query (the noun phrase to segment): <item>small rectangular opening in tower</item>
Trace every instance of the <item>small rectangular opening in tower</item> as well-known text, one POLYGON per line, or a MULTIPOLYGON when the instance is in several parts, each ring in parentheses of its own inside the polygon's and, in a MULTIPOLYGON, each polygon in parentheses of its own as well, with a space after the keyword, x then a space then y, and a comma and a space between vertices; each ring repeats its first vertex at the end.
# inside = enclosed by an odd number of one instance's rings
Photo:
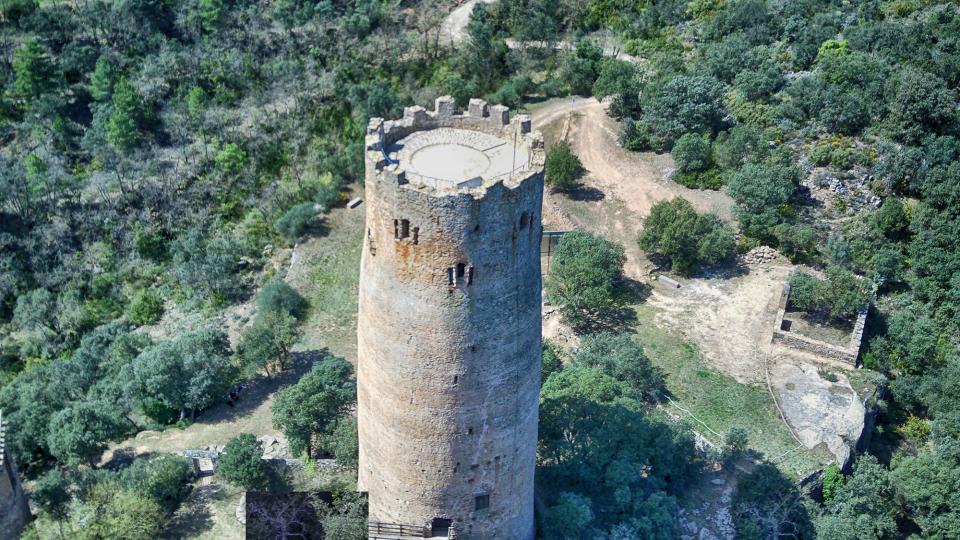
POLYGON ((400 239, 407 239, 410 235, 410 223, 408 219, 400 219, 400 239))
POLYGON ((419 240, 419 227, 414 227, 413 230, 413 239, 412 241, 414 245, 417 245, 419 240))
POLYGON ((399 239, 400 238, 399 229, 399 220, 395 219, 393 220, 394 228, 395 239, 399 239))
POLYGON ((528 226, 529 222, 529 216, 528 212, 522 212, 520 218, 519 225, 519 229, 523 230, 524 229, 528 226))
POLYGON ((434 518, 431 523, 431 537, 448 537, 452 523, 451 519, 441 518, 434 518))
POLYGON ((490 502, 490 498, 489 494, 483 494, 475 497, 475 511, 485 510, 485 509, 489 508, 490 502))
POLYGON ((456 276, 459 280, 459 278, 463 278, 465 275, 466 269, 466 265, 463 263, 458 263, 456 267, 456 276))
POLYGON ((474 277, 474 269, 473 265, 468 267, 467 276, 467 285, 472 285, 474 277))
POLYGON ((452 267, 448 267, 447 270, 447 278, 448 286, 452 287, 456 285, 454 274, 454 270, 452 267))

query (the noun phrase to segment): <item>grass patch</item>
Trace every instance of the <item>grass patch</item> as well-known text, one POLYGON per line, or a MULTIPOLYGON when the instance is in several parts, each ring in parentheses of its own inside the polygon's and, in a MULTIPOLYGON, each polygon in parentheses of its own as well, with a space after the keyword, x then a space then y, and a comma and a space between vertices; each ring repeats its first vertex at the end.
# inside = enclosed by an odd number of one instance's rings
POLYGON ((364 206, 355 209, 337 208, 328 215, 326 226, 328 233, 324 236, 313 238, 299 246, 297 255, 303 262, 288 280, 310 302, 310 312, 305 322, 302 347, 308 350, 327 348, 331 353, 356 361, 356 337, 359 273, 364 217, 364 206))
MULTIPOLYGON (((824 449, 809 450, 802 448, 795 450, 797 444, 781 419, 771 397, 765 387, 742 384, 707 365, 701 358, 698 350, 695 346, 669 331, 657 328, 654 322, 656 310, 648 304, 634 306, 638 319, 636 333, 652 362, 667 374, 667 387, 674 402, 691 413, 717 433, 723 434, 732 427, 745 427, 749 434, 749 447, 774 462, 787 474, 798 479, 821 467, 833 457, 824 449)), ((721 438, 668 402, 664 407, 672 413, 680 416, 695 429, 716 444, 722 444, 721 438)))

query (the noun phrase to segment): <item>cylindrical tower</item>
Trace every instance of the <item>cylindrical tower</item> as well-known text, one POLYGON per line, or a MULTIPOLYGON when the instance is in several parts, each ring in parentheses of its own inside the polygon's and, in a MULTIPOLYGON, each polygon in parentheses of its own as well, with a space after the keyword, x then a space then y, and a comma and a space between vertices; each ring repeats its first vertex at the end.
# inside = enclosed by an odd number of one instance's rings
POLYGON ((544 159, 542 137, 531 130, 528 116, 510 120, 508 108, 472 99, 465 114, 455 114, 453 98, 441 97, 432 113, 420 107, 407 107, 401 121, 370 120, 366 142, 366 228, 359 293, 358 356, 359 490, 369 492, 371 538, 390 538, 401 525, 437 538, 530 540, 534 537, 534 490, 541 346, 541 280, 539 250, 544 159))

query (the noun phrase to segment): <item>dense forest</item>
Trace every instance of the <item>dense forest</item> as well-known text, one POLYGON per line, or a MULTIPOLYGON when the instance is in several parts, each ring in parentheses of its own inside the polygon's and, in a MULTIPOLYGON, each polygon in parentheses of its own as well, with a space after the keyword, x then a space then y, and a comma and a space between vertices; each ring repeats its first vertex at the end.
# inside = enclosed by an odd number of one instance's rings
MULTIPOLYGON (((362 136, 368 117, 398 115, 406 104, 426 105, 442 94, 522 106, 527 99, 582 94, 608 100, 625 149, 671 153, 678 166, 673 179, 692 188, 725 190, 736 202, 738 237, 713 218, 690 218, 692 236, 711 235, 716 241, 672 259, 682 273, 720 260, 759 244, 775 246, 792 260, 823 268, 842 292, 854 275, 865 278, 874 299, 862 362, 890 379, 873 454, 860 457, 850 474, 825 473, 822 501, 812 501, 765 464, 740 482, 733 506, 739 538, 952 538, 960 536, 960 409, 953 399, 960 380, 960 95, 960 10, 955 3, 928 0, 792 1, 735 0, 585 1, 505 0, 475 7, 464 44, 448 48, 439 24, 453 6, 429 2, 350 1, 139 0, 63 2, 0 0, 0 401, 12 453, 35 484, 35 503, 66 538, 155 538, 185 494, 186 464, 170 457, 141 460, 117 472, 96 468, 106 443, 158 425, 186 424, 256 370, 282 369, 304 313, 303 300, 272 275, 271 253, 311 232, 363 177, 362 136), (156 341, 136 328, 156 323, 168 309, 211 314, 256 295, 260 315, 234 349, 217 326, 156 341), (611 39, 637 61, 614 58, 604 47, 611 39), (832 200, 813 199, 810 188, 834 187, 832 200)), ((636 344, 613 334, 597 334, 563 368, 556 351, 545 347, 540 450, 546 498, 541 532, 556 538, 674 538, 679 498, 702 465, 688 433, 644 416, 664 384, 636 344), (571 445, 571 432, 594 445, 571 445)), ((315 453, 314 443, 350 460, 350 365, 337 361, 317 365, 282 401, 274 416, 299 452, 315 453), (315 396, 322 419, 303 418, 298 396, 315 396)), ((602 284, 622 261, 622 249, 586 234, 569 240, 570 259, 589 251, 602 284)), ((678 202, 654 218, 668 224, 691 211, 678 202)), ((728 452, 743 450, 739 434, 730 433, 728 452)), ((266 481, 257 474, 235 477, 238 484, 266 481)), ((644 249, 661 245, 652 231, 644 249)), ((250 441, 237 440, 239 457, 250 441)))

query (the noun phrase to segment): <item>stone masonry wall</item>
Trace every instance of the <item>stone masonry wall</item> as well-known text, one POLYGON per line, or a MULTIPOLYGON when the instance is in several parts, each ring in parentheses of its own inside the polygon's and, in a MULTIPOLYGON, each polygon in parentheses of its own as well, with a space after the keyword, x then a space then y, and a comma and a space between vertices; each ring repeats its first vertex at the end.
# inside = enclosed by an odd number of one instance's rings
POLYGON ((428 527, 435 518, 449 519, 458 539, 532 539, 534 535, 534 477, 537 435, 541 326, 541 283, 539 249, 543 179, 542 139, 523 117, 510 122, 508 109, 472 100, 467 114, 456 115, 452 98, 440 98, 431 114, 418 107, 407 108, 402 121, 371 120, 367 136, 366 219, 359 297, 358 348, 359 490, 369 492, 370 521, 428 527), (385 159, 380 146, 417 130, 456 126, 500 135, 521 133, 519 143, 531 152, 527 169, 509 177, 443 189, 409 182, 403 170, 385 159))
POLYGON ((786 309, 789 300, 790 284, 785 282, 780 301, 772 339, 773 343, 780 343, 792 348, 813 353, 826 358, 837 360, 852 366, 856 366, 868 311, 869 305, 864 307, 859 313, 847 347, 841 347, 784 330, 783 325, 786 309))
POLYGON ((30 519, 30 514, 26 497, 21 485, 16 467, 5 445, 5 434, 2 415, 0 413, 0 540, 11 540, 19 538, 20 532, 30 519))

